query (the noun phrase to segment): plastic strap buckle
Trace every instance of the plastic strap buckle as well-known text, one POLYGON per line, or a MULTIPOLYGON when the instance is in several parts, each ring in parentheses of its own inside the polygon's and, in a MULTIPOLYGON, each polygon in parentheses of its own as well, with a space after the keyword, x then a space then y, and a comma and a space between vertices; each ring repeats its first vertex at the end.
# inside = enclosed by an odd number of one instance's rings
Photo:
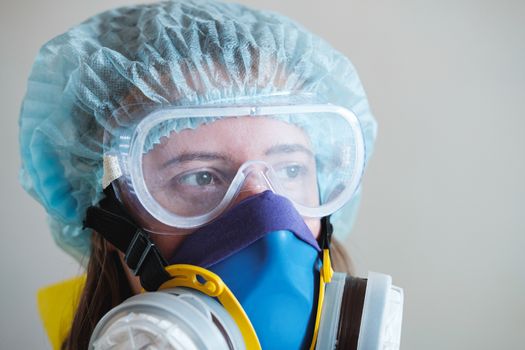
POLYGON ((161 261, 163 260, 155 245, 149 238, 147 234, 143 230, 138 229, 135 234, 131 242, 126 251, 124 259, 132 271, 135 276, 139 275, 141 269, 145 262, 148 258, 151 253, 155 254, 157 259, 161 261))

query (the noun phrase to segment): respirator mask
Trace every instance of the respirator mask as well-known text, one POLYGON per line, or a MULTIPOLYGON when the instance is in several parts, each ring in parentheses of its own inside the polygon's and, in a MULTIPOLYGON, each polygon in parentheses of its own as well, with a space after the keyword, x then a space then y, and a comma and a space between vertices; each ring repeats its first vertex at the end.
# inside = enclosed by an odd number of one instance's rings
POLYGON ((103 184, 107 196, 97 205, 88 209, 85 225, 95 230, 125 254, 125 262, 139 278, 146 292, 132 297, 106 314, 96 326, 90 341, 91 349, 399 349, 403 298, 402 290, 393 286, 389 276, 371 273, 364 279, 333 272, 330 261, 331 215, 347 203, 358 188, 365 163, 364 141, 358 119, 352 112, 342 107, 321 103, 252 103, 248 105, 239 104, 203 107, 182 107, 135 105, 123 107, 115 112, 105 135, 104 173, 103 184), (180 242, 174 251, 162 254, 163 247, 155 237, 180 242))

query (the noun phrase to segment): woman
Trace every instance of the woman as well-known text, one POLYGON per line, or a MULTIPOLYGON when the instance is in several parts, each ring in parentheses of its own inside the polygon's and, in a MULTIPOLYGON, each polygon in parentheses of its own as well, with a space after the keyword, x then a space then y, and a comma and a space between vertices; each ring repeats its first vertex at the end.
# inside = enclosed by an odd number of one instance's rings
MULTIPOLYGON (((348 59, 297 24, 277 14, 252 10, 242 6, 208 1, 174 1, 165 3, 131 6, 106 12, 92 18, 45 44, 34 63, 21 113, 20 130, 22 163, 21 179, 23 187, 47 209, 52 233, 57 243, 78 260, 88 256, 87 275, 70 330, 61 347, 67 349, 86 349, 94 328, 105 313, 141 289, 139 279, 130 271, 128 258, 100 227, 101 217, 88 215, 89 209, 113 207, 146 234, 157 247, 163 259, 170 263, 186 263, 190 258, 185 254, 203 241, 189 237, 219 221, 251 198, 259 198, 268 191, 288 200, 283 206, 293 208, 303 220, 304 235, 293 234, 320 251, 323 218, 331 215, 336 234, 347 234, 359 197, 360 164, 370 156, 376 129, 363 89, 355 71, 348 59), (144 120, 153 120, 144 133, 135 158, 121 149, 135 145, 138 125, 144 120), (354 113, 357 118, 352 127, 338 109, 329 109, 326 103, 354 113), (363 160, 355 151, 364 136, 363 160), (185 114, 199 108, 199 112, 192 117, 185 114), (322 108, 315 113, 306 106, 322 108), (104 204, 104 198, 114 204, 104 204)), ((335 270, 350 272, 349 260, 340 244, 335 239, 330 247, 335 270)), ((244 242, 206 265, 211 266, 250 244, 244 242)), ((316 311, 313 305, 303 328, 312 329, 316 311)), ((299 341, 302 347, 312 340, 311 334, 299 341)), ((205 254, 197 251, 190 254, 197 261, 205 254)))

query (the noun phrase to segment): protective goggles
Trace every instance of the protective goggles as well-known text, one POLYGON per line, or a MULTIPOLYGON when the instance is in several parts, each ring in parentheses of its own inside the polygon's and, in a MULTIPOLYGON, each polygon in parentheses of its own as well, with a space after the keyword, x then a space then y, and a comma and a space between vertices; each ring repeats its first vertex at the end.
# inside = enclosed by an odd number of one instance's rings
POLYGON ((289 199, 303 217, 322 217, 333 213, 349 201, 359 185, 365 162, 365 150, 362 132, 356 115, 348 109, 330 104, 290 104, 278 105, 199 107, 184 108, 135 105, 121 108, 113 114, 112 124, 105 132, 104 187, 112 183, 119 199, 133 213, 141 213, 139 220, 147 231, 162 233, 171 233, 168 228, 196 228, 209 222, 226 210, 242 194, 270 190, 289 199))

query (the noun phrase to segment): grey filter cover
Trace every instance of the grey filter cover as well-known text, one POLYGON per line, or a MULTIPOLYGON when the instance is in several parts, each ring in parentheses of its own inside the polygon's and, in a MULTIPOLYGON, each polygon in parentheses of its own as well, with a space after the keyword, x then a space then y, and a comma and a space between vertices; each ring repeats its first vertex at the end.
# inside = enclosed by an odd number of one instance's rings
MULTIPOLYGON (((403 290, 392 285, 391 277, 387 275, 373 272, 369 272, 367 282, 357 346, 357 350, 396 350, 400 348, 400 340, 402 323, 403 301, 403 290)), ((346 274, 340 273, 334 273, 331 282, 326 285, 324 301, 318 338, 316 348, 318 350, 337 349, 339 323, 343 294, 345 287, 346 274)))
POLYGON ((220 304, 214 299, 199 292, 184 288, 166 289, 161 292, 143 293, 130 298, 106 314, 97 325, 90 340, 89 350, 121 349, 132 350, 144 349, 159 350, 172 350, 176 349, 195 350, 220 350, 225 349, 244 350, 245 346, 241 334, 234 321, 220 304))

